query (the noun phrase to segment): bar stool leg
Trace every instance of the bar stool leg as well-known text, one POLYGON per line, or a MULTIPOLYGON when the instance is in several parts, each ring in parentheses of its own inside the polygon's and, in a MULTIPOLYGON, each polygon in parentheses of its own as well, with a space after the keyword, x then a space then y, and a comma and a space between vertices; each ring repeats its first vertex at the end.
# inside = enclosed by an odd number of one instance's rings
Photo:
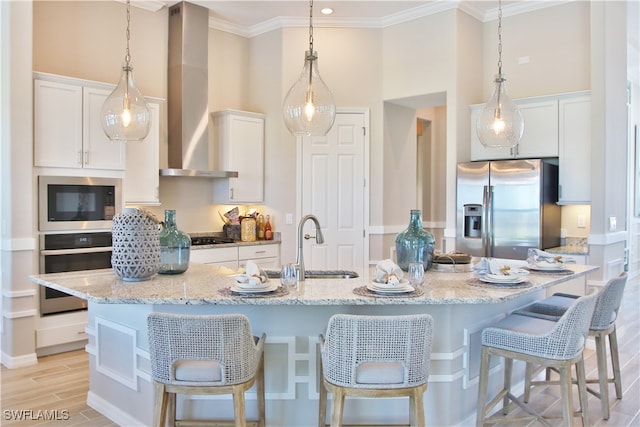
POLYGON ((167 395, 165 392, 165 388, 163 384, 156 382, 155 385, 155 399, 153 421, 153 425, 156 427, 164 427, 166 423, 167 402, 167 395))
POLYGON ((573 415, 573 406, 571 386, 572 386, 571 369, 571 365, 568 366, 564 365, 559 368, 562 407, 563 417, 563 425, 568 426, 574 426, 573 415))
POLYGON ((327 394, 328 392, 324 383, 324 378, 321 370, 320 378, 319 391, 319 406, 318 423, 318 427, 325 427, 326 423, 327 394))
POLYGON ((344 391, 339 387, 335 387, 333 390, 333 401, 331 421, 331 427, 342 427, 342 422, 344 403, 345 398, 344 391))
POLYGON ((477 410, 476 427, 482 427, 486 416, 486 411, 488 387, 489 365, 490 359, 490 355, 486 347, 482 347, 481 354, 481 360, 479 378, 477 410))
POLYGON ((503 400, 503 414, 506 415, 508 414, 509 397, 510 391, 513 362, 513 359, 509 358, 505 358, 504 379, 503 387, 505 394, 503 400))
POLYGON ((586 378, 584 362, 584 358, 581 356, 579 361, 576 364, 576 368, 577 382, 579 394, 580 406, 582 421, 584 427, 589 427, 588 406, 588 399, 586 383, 586 378))
POLYGON ((233 394, 234 417, 235 419, 235 427, 246 427, 245 410, 245 406, 244 391, 238 387, 234 387, 233 394))
POLYGON ((600 389, 599 392, 600 396, 602 417, 606 420, 609 419, 609 407, 608 384, 608 377, 606 355, 606 342, 602 335, 599 333, 595 335, 596 353, 599 384, 600 389))
POLYGON ((424 402, 423 397, 424 389, 414 389, 410 398, 410 425, 414 427, 420 427, 425 426, 424 402))
POLYGON ((258 410, 258 423, 259 427, 265 427, 265 392, 264 369, 264 354, 262 354, 260 358, 258 369, 256 376, 256 387, 258 410))
POLYGON ((612 332, 609 335, 609 345, 610 349, 614 380, 616 395, 616 399, 622 399, 622 392, 621 375, 619 358, 617 338, 617 334, 616 329, 614 324, 612 332))
POLYGON ((167 418, 169 426, 174 426, 176 422, 177 402, 177 393, 168 393, 167 400, 168 400, 167 409, 167 418))
POLYGON ((527 361, 526 365, 525 376, 525 380, 523 400, 525 403, 529 403, 530 395, 532 379, 534 371, 534 364, 527 361))

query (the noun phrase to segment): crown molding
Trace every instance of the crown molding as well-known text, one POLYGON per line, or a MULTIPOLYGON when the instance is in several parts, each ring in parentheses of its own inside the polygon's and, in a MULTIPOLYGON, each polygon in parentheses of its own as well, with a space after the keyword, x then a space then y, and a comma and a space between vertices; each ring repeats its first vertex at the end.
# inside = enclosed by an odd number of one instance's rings
MULTIPOLYGON (((496 8, 483 12, 473 1, 465 0, 438 0, 380 18, 348 18, 314 17, 314 27, 325 28, 384 28, 450 10, 457 9, 484 23, 497 19, 498 9, 496 8)), ((238 35, 247 38, 251 38, 268 32, 285 28, 304 28, 309 26, 309 20, 305 17, 294 17, 280 16, 252 26, 242 26, 222 19, 209 17, 209 27, 218 30, 238 35)), ((580 0, 533 0, 506 5, 502 9, 503 17, 513 16, 580 0)), ((171 2, 167 0, 131 0, 131 6, 154 12, 168 6, 171 2)), ((123 0, 115 0, 122 3, 126 2, 123 0)))

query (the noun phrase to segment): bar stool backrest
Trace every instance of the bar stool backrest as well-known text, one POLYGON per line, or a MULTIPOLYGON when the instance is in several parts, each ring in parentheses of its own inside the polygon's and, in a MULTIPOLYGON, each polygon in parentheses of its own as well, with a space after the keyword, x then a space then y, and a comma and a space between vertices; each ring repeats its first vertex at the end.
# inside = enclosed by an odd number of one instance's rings
POLYGON ((248 318, 240 314, 210 315, 184 315, 154 312, 147 317, 149 347, 153 380, 161 383, 176 385, 192 385, 194 383, 176 380, 174 373, 176 361, 212 361, 217 363, 221 371, 221 381, 209 383, 203 382, 198 385, 230 385, 242 383, 249 380, 256 372, 261 350, 256 346, 248 318))
POLYGON ((328 381, 339 386, 357 388, 370 388, 374 386, 356 382, 356 372, 359 365, 365 362, 399 362, 404 368, 403 382, 387 386, 391 388, 412 387, 426 383, 428 379, 432 340, 433 318, 425 314, 396 316, 368 316, 339 314, 331 317, 328 323, 322 354, 324 374, 328 381))
POLYGON ((627 279, 627 273, 623 272, 620 276, 609 280, 598 296, 590 328, 593 330, 606 330, 615 322, 623 295, 627 279))
POLYGON ((588 335, 591 319, 593 315, 598 294, 597 292, 592 292, 591 294, 578 298, 567 310, 557 322, 554 328, 548 336, 547 342, 544 348, 538 349, 538 354, 550 359, 563 360, 571 359, 580 353, 583 349, 588 335))

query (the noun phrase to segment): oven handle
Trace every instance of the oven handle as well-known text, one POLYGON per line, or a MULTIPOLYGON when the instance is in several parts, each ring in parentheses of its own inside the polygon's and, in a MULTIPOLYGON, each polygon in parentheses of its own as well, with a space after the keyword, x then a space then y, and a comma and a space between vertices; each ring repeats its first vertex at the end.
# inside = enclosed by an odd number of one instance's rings
POLYGON ((40 254, 44 256, 51 255, 62 255, 77 254, 90 253, 107 252, 112 251, 112 247, 110 246, 108 247, 97 247, 89 248, 67 249, 45 250, 41 250, 40 254))

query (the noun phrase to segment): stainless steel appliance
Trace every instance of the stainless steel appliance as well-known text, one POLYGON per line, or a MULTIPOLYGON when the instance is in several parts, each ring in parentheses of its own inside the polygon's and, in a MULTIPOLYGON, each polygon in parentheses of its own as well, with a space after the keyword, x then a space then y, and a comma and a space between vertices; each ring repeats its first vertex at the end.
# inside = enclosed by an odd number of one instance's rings
POLYGON ((70 177, 50 176, 39 176, 39 231, 76 231, 93 229, 98 230, 110 230, 112 226, 112 220, 115 215, 121 212, 122 204, 122 180, 117 178, 70 177))
MULTIPOLYGON (((112 238, 111 232, 95 232, 93 233, 44 234, 40 235, 40 273, 53 273, 111 268, 112 238)), ((40 287, 40 315, 45 315, 86 309, 88 303, 84 300, 57 290, 45 287, 40 287)))
POLYGON ((493 257, 515 259, 526 259, 528 248, 544 249, 560 245, 561 209, 556 203, 558 199, 558 167, 552 160, 534 159, 459 163, 457 170, 457 223, 456 250, 475 256, 493 257))

